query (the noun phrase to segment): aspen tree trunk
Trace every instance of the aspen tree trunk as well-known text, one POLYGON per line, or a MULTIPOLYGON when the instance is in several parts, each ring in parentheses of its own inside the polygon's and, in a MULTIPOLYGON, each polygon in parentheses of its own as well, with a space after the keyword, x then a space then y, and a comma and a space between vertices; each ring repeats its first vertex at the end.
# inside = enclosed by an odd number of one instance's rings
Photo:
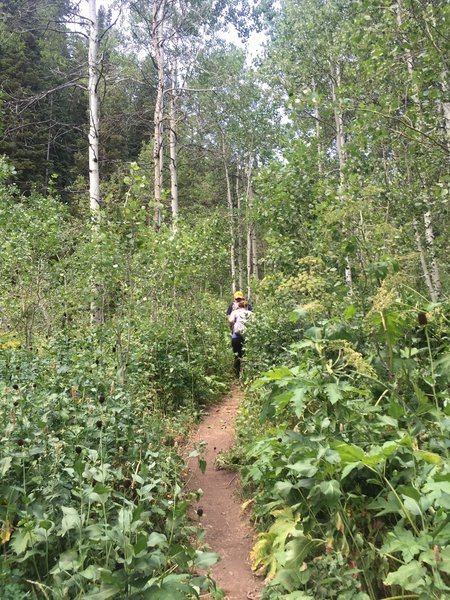
POLYGON ((247 190, 246 194, 247 212, 247 295, 249 299, 251 295, 251 286, 250 284, 252 275, 257 280, 259 279, 258 262, 257 243, 255 227, 250 215, 253 206, 254 198, 254 194, 252 184, 252 176, 253 160, 251 158, 247 168, 247 190))
POLYGON ((154 226, 158 230, 161 223, 161 208, 163 164, 163 127, 164 83, 165 73, 164 64, 163 41, 163 24, 165 0, 153 0, 152 13, 152 30, 151 34, 154 57, 153 58, 157 72, 157 92, 154 113, 154 146, 153 150, 154 172, 154 226))
MULTIPOLYGON (((256 234, 255 223, 251 220, 250 227, 251 250, 252 264, 252 272, 253 276, 257 281, 259 278, 258 256, 257 245, 257 238, 256 234)), ((249 193, 248 197, 249 199, 249 208, 252 209, 254 201, 254 195, 253 188, 250 180, 249 193)))
POLYGON ((247 249, 246 255, 247 277, 247 299, 250 300, 251 296, 251 288, 250 281, 251 283, 252 265, 252 242, 251 229, 251 225, 248 221, 247 228, 247 246, 246 251, 247 249))
POLYGON ((422 270, 426 284, 431 296, 432 300, 435 301, 434 294, 433 283, 432 283, 425 255, 422 244, 417 222, 414 218, 413 223, 417 250, 419 254, 422 270))
POLYGON ((426 246, 429 258, 430 258, 431 276, 432 285, 433 289, 431 295, 432 300, 435 302, 439 301, 441 294, 441 284, 438 264, 435 252, 435 246, 434 231, 432 225, 432 218, 431 213, 428 209, 423 216, 424 220, 425 236, 426 246))
POLYGON ((236 174, 236 187, 237 209, 238 214, 237 223, 238 252, 238 269, 239 289, 244 290, 243 266, 243 250, 242 227, 242 205, 239 186, 239 169, 237 169, 236 174))
MULTIPOLYGON (((338 61, 334 62, 330 60, 331 89, 336 130, 336 146, 339 164, 340 184, 340 193, 342 192, 345 182, 345 166, 347 157, 345 143, 345 134, 343 116, 338 104, 338 93, 341 86, 341 69, 338 61)), ((353 286, 352 271, 350 257, 346 255, 346 265, 344 274, 345 280, 350 292, 352 292, 353 286)))
MULTIPOLYGON (((424 269, 426 262, 421 261, 424 277, 427 284, 430 280, 433 288, 430 293, 432 301, 438 301, 441 294, 441 285, 439 268, 436 256, 435 245, 435 239, 430 202, 428 196, 426 189, 424 198, 425 210, 423 215, 426 246, 426 248, 430 261, 431 270, 428 274, 424 269)), ((416 125, 417 129, 421 130, 424 126, 421 103, 420 102, 419 89, 414 74, 414 63, 411 51, 406 44, 404 52, 404 56, 413 93, 411 98, 417 107, 418 115, 416 125)), ((403 24, 403 0, 397 0, 397 10, 396 14, 398 27, 400 34, 403 24)), ((420 235, 416 224, 416 244, 417 242, 417 235, 420 235)))
MULTIPOLYGON (((89 73, 88 91, 89 97, 89 132, 88 136, 89 146, 89 179, 90 213, 93 224, 93 234, 96 239, 100 220, 100 194, 99 171, 99 106, 98 95, 99 73, 99 47, 98 18, 96 0, 89 0, 89 18, 90 22, 89 35, 88 65, 89 73)), ((95 281, 96 274, 92 273, 92 289, 94 297, 90 305, 91 322, 101 324, 104 320, 103 301, 101 295, 100 287, 95 281)))
POLYGON ((252 239, 252 223, 250 217, 250 212, 252 204, 251 189, 252 161, 250 158, 247 168, 247 179, 246 202, 247 240, 247 251, 246 255, 247 267, 247 299, 251 299, 251 280, 253 263, 252 262, 252 252, 253 248, 252 239))
MULTIPOLYGON (((450 101, 444 101, 440 103, 443 116, 444 120, 444 126, 445 130, 447 147, 450 153, 450 101)), ((444 70, 441 75, 441 86, 444 93, 447 98, 449 96, 450 88, 448 84, 447 74, 444 70)))
POLYGON ((178 88, 177 63, 175 58, 172 68, 172 87, 170 97, 170 113, 169 117, 170 125, 169 141, 170 159, 171 194, 172 222, 173 231, 176 232, 177 228, 179 209, 178 204, 178 191, 177 168, 177 112, 178 88))
POLYGON ((47 138, 46 158, 45 179, 45 194, 48 195, 48 189, 50 174, 49 168, 51 145, 52 136, 53 118, 53 95, 50 98, 50 119, 47 138))
POLYGON ((227 193, 227 204, 229 219, 230 243, 230 267, 232 283, 232 289, 233 295, 236 290, 236 267, 235 248, 236 242, 235 238, 234 217, 231 182, 228 168, 226 148, 224 135, 222 133, 222 153, 223 159, 227 193))
POLYGON ((96 0, 89 0, 89 18, 90 22, 89 35, 89 54, 88 58, 89 72, 89 82, 88 86, 89 98, 89 181, 91 218, 98 224, 100 213, 100 196, 99 173, 99 125, 98 94, 99 72, 98 65, 99 59, 98 18, 96 4, 96 0))
POLYGON ((336 146, 339 163, 339 169, 341 185, 344 183, 345 176, 344 171, 346 160, 345 135, 344 128, 343 116, 338 104, 338 91, 341 85, 341 71, 339 63, 330 61, 331 85, 332 98, 334 109, 333 107, 336 130, 336 146))
POLYGON ((313 77, 312 84, 312 88, 314 93, 313 108, 313 113, 315 121, 315 128, 317 144, 317 163, 318 173, 320 177, 323 171, 322 166, 322 147, 320 139, 321 130, 320 127, 320 113, 317 100, 315 96, 316 88, 316 83, 313 77))
MULTIPOLYGON (((444 120, 444 128, 447 148, 450 153, 450 101, 448 100, 450 88, 448 82, 448 72, 446 66, 444 65, 441 72, 440 80, 441 88, 446 99, 439 102, 440 109, 444 120)), ((428 22, 426 20, 425 27, 429 37, 434 46, 437 47, 434 37, 428 22)), ((436 27, 436 18, 433 9, 433 4, 430 4, 430 22, 435 29, 436 27)))

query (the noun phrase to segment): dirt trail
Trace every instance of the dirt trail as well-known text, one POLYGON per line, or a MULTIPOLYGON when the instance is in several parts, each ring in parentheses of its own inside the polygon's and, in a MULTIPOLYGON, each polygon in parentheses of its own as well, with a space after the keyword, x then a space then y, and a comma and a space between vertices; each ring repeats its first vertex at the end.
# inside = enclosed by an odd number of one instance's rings
POLYGON ((227 600, 251 600, 260 598, 262 582, 253 575, 249 563, 248 556, 255 540, 255 536, 246 516, 242 514, 239 496, 239 480, 235 472, 214 469, 214 461, 220 451, 229 449, 233 445, 235 432, 235 418, 243 393, 235 388, 221 404, 211 407, 189 444, 189 448, 193 449, 195 444, 203 440, 207 443, 207 450, 204 457, 207 463, 206 471, 202 475, 196 458, 187 460, 190 473, 188 488, 192 490, 203 489, 203 494, 196 507, 202 515, 199 519, 206 532, 206 541, 211 550, 219 554, 223 559, 212 567, 212 575, 220 587, 225 590, 227 600))

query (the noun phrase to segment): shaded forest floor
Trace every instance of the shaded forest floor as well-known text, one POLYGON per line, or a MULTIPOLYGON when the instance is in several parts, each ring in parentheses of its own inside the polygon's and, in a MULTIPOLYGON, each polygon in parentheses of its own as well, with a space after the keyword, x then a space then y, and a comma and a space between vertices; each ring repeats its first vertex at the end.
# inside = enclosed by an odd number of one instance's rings
POLYGON ((206 533, 205 539, 211 550, 219 554, 222 560, 212 567, 212 575, 216 582, 226 593, 227 600, 255 600, 260 597, 263 582, 254 576, 251 570, 248 557, 255 540, 255 535, 246 515, 242 513, 239 492, 239 479, 236 473, 225 470, 217 470, 214 463, 218 453, 231 448, 234 443, 236 414, 243 394, 238 388, 234 388, 226 398, 218 405, 212 406, 190 441, 190 449, 203 440, 207 444, 204 456, 207 465, 204 474, 200 470, 197 458, 188 459, 189 474, 188 487, 192 490, 203 489, 203 494, 194 508, 206 533))

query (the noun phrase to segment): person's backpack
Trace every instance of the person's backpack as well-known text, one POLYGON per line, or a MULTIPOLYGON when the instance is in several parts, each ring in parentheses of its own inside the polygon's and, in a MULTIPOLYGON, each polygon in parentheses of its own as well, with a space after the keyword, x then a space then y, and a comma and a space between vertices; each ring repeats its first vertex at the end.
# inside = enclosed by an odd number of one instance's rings
POLYGON ((251 318, 252 314, 249 310, 242 308, 243 309, 238 309, 233 328, 233 333, 241 335, 244 335, 246 329, 247 321, 251 318))

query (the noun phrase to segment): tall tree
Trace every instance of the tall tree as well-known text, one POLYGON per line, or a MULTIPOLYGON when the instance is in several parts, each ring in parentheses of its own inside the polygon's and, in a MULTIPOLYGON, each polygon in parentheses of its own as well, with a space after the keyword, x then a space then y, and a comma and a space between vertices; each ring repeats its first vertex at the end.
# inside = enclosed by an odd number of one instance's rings
POLYGON ((88 59, 89 79, 88 87, 89 99, 89 190, 91 215, 94 221, 98 222, 100 215, 100 187, 99 164, 99 128, 100 124, 98 91, 100 72, 98 15, 97 11, 96 0, 89 0, 89 55, 88 59))

